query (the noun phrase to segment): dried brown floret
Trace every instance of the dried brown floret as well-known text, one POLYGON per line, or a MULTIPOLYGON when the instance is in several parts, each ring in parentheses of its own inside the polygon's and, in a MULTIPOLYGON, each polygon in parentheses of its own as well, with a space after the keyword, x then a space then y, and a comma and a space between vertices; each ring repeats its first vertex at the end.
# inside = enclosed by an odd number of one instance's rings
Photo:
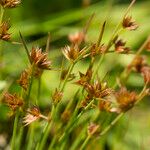
POLYGON ((115 41, 115 51, 119 53, 128 53, 130 49, 131 48, 125 47, 126 42, 121 39, 119 39, 115 41))
POLYGON ((8 33, 8 31, 10 27, 10 25, 8 21, 4 21, 6 22, 2 22, 2 24, 0 26, 0 39, 7 41, 9 40, 11 36, 10 35, 12 34, 8 33))
POLYGON ((131 16, 127 16, 125 17, 124 18, 122 24, 123 28, 130 30, 136 30, 138 27, 137 23, 134 21, 133 21, 131 16))
POLYGON ((23 106, 24 102, 23 101, 20 97, 17 96, 17 94, 11 94, 7 92, 7 93, 4 94, 4 102, 14 111, 18 108, 23 106))
POLYGON ((48 117, 45 116, 41 114, 39 108, 35 106, 27 110, 27 115, 23 118, 23 122, 25 125, 26 126, 39 119, 40 118, 42 118, 48 120, 48 117))
POLYGON ((25 69, 27 70, 24 70, 21 74, 20 79, 17 81, 20 86, 25 90, 27 90, 29 84, 29 80, 30 76, 29 70, 25 69))
POLYGON ((66 47, 62 49, 62 51, 65 57, 69 60, 73 62, 77 60, 79 57, 80 56, 84 53, 85 49, 84 47, 81 51, 77 46, 73 46, 69 47, 71 46, 66 46, 66 47))
POLYGON ((42 51, 43 50, 39 48, 35 48, 33 47, 31 52, 30 55, 30 59, 31 63, 35 65, 37 68, 45 70, 43 69, 48 70, 52 69, 51 68, 51 61, 48 60, 48 54, 47 53, 43 53, 42 51))
POLYGON ((111 102, 106 100, 107 101, 104 101, 100 100, 99 103, 99 107, 100 111, 105 111, 110 112, 111 108, 111 102))
POLYGON ((147 65, 143 66, 141 69, 141 72, 144 78, 144 80, 146 84, 150 85, 150 66, 145 66, 147 65))
POLYGON ((21 2, 21 0, 0 0, 0 5, 1 5, 5 8, 13 8, 18 6, 21 2))
POLYGON ((129 68, 132 68, 136 70, 134 71, 140 72, 142 67, 146 64, 146 61, 145 57, 141 56, 137 55, 139 56, 136 56, 130 65, 129 68))
POLYGON ((105 51, 107 47, 105 46, 107 45, 102 44, 99 46, 96 45, 98 44, 93 44, 90 50, 90 53, 92 57, 96 56, 97 55, 103 54, 105 51))
POLYGON ((111 88, 108 88, 106 83, 102 83, 98 80, 96 80, 93 84, 91 83, 85 83, 83 86, 87 92, 88 93, 88 97, 89 99, 94 98, 103 98, 110 95, 113 91, 111 88))
POLYGON ((80 72, 79 71, 80 77, 80 79, 74 83, 82 86, 85 85, 83 84, 89 83, 92 77, 92 73, 93 73, 91 68, 88 68, 88 69, 85 74, 84 74, 80 72))
POLYGON ((54 94, 53 93, 52 97, 54 104, 56 104, 60 102, 63 96, 63 94, 60 90, 59 92, 57 88, 56 87, 54 94))
POLYGON ((127 91, 127 89, 123 87, 119 90, 119 91, 115 93, 116 100, 118 104, 121 111, 123 111, 123 112, 128 110, 132 108, 137 100, 137 96, 135 92, 131 92, 127 91))

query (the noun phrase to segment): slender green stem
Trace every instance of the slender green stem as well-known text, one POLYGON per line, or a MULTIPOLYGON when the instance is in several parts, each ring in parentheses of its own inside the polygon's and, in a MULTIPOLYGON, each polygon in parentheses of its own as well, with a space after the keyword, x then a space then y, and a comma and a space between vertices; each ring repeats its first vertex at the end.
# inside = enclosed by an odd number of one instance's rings
POLYGON ((81 146, 80 150, 84 150, 89 141, 91 137, 91 135, 89 134, 81 146))
POLYGON ((100 67, 104 58, 105 54, 102 54, 97 65, 96 69, 94 71, 93 76, 93 80, 97 74, 100 67))
MULTIPOLYGON (((51 120, 47 125, 43 133, 42 139, 40 144, 38 150, 43 150, 45 144, 47 140, 50 130, 52 126, 53 121, 51 120)), ((51 114, 51 119, 54 119, 52 117, 54 116, 55 112, 55 107, 53 104, 51 114)))
POLYGON ((18 144, 16 146, 16 150, 20 150, 21 145, 23 136, 24 128, 25 127, 21 127, 19 132, 18 139, 18 144))
POLYGON ((86 110, 88 110, 94 102, 94 98, 79 114, 70 121, 68 125, 65 129, 64 133, 63 134, 59 139, 60 142, 63 143, 69 134, 74 128, 76 125, 78 120, 86 110))
POLYGON ((17 131, 17 128, 19 116, 19 112, 16 112, 15 120, 14 120, 13 133, 11 143, 11 150, 15 150, 15 144, 17 131))
POLYGON ((34 130, 35 124, 33 122, 30 127, 30 128, 29 132, 30 130, 29 134, 29 140, 28 141, 27 150, 32 150, 33 146, 34 134, 34 130))
MULTIPOLYGON (((85 125, 82 130, 78 137, 80 138, 76 138, 71 147, 70 150, 76 150, 78 146, 81 142, 82 141, 84 141, 85 136, 87 136, 86 132, 87 134, 87 125, 85 125)), ((91 122, 93 122, 97 121, 100 115, 100 111, 99 110, 97 114, 93 114, 95 115, 91 118, 91 122)))
POLYGON ((60 90, 61 91, 63 91, 65 87, 70 74, 72 71, 74 67, 75 63, 73 62, 70 66, 67 74, 64 81, 62 86, 60 90))
POLYGON ((38 80, 38 88, 37 92, 38 90, 37 97, 36 105, 38 105, 38 101, 40 100, 41 90, 41 75, 38 80))
POLYGON ((4 13, 4 9, 1 5, 0 8, 1 9, 0 12, 1 13, 0 16, 0 26, 3 20, 4 13))

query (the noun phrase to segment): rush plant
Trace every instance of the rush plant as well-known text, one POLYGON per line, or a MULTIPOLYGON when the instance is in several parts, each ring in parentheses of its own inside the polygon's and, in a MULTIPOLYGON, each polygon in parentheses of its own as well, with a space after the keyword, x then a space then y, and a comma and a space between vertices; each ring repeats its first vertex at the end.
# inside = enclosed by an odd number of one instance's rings
MULTIPOLYGON (((53 65, 53 60, 49 60, 49 41, 50 37, 48 37, 46 49, 34 47, 30 50, 27 46, 26 42, 20 31, 20 35, 21 43, 25 50, 28 58, 28 63, 27 67, 22 69, 22 72, 16 81, 20 87, 20 92, 13 93, 9 92, 9 88, 4 90, 1 95, 1 103, 6 104, 10 109, 10 113, 14 120, 10 145, 12 150, 26 149, 29 150, 33 149, 40 150, 49 149, 47 150, 59 149, 63 150, 70 149, 68 150, 86 149, 90 144, 90 142, 101 138, 105 135, 107 136, 107 132, 129 111, 139 103, 142 99, 150 94, 150 66, 147 61, 145 56, 143 56, 143 51, 150 51, 150 36, 145 41, 136 51, 132 51, 132 48, 126 46, 126 42, 121 37, 122 31, 127 32, 133 32, 138 29, 138 25, 130 15, 131 8, 135 2, 135 0, 133 0, 125 12, 124 15, 110 36, 110 39, 105 43, 102 42, 105 35, 107 20, 103 22, 100 30, 99 37, 92 43, 86 43, 87 32, 95 14, 91 15, 84 28, 80 31, 74 34, 69 35, 68 38, 70 45, 65 46, 62 49, 63 61, 59 68, 55 68, 53 65), (117 53, 117 55, 128 55, 132 54, 134 56, 132 60, 116 78, 117 79, 114 85, 110 87, 106 79, 101 77, 99 74, 99 70, 101 70, 101 65, 105 57, 109 53, 117 53), (59 80, 59 85, 52 92, 50 88, 48 93, 52 93, 49 100, 50 104, 48 111, 45 111, 40 108, 39 101, 39 97, 42 97, 41 86, 42 86, 41 77, 46 70, 49 71, 57 71, 59 75, 57 80, 59 80), (129 90, 126 84, 128 79, 132 72, 135 72, 139 74, 143 77, 143 88, 139 93, 135 90, 129 90), (69 101, 66 102, 64 96, 69 91, 65 90, 69 82, 78 88, 69 101), (74 68, 78 63, 83 61, 88 59, 88 67, 84 73, 79 70, 75 73, 74 68), (35 100, 30 96, 34 94, 33 88, 37 88, 38 92, 35 100), (33 87, 33 81, 38 83, 37 87, 33 87)), ((21 0, 0 0, 1 9, 0 24, 0 45, 4 42, 11 42, 11 33, 9 33, 10 21, 3 18, 4 14, 7 9, 11 9, 21 4, 21 0)), ((0 57, 2 58, 2 48, 0 57)))

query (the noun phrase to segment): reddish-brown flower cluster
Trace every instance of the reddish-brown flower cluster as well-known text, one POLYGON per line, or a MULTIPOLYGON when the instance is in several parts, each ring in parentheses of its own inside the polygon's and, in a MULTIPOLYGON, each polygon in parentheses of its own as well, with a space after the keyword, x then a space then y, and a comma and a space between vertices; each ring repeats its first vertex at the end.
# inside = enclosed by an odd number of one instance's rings
POLYGON ((133 21, 131 16, 125 16, 122 23, 123 28, 130 30, 136 30, 138 27, 137 23, 134 21, 133 21))
POLYGON ((66 47, 62 49, 62 51, 65 57, 69 60, 73 62, 77 60, 82 54, 83 56, 81 57, 84 57, 85 52, 85 48, 84 48, 80 50, 78 46, 74 45, 76 46, 73 46, 69 47, 71 46, 66 46, 66 47))
POLYGON ((42 69, 50 70, 51 68, 51 61, 48 60, 48 54, 47 53, 43 53, 42 51, 43 50, 39 48, 35 48, 33 47, 31 52, 30 55, 30 59, 31 63, 33 63, 37 68, 42 69))
POLYGON ((120 111, 124 111, 123 112, 128 110, 132 108, 137 100, 137 96, 135 92, 131 92, 127 91, 127 89, 123 87, 119 90, 119 91, 115 93, 116 100, 119 106, 120 111))
POLYGON ((25 90, 27 90, 29 84, 29 80, 30 76, 29 70, 25 69, 27 70, 24 70, 21 74, 20 79, 17 81, 20 86, 25 90))
POLYGON ((144 80, 146 84, 150 84, 150 67, 147 63, 145 57, 140 56, 136 56, 132 63, 131 64, 130 66, 129 64, 129 69, 133 69, 132 68, 136 71, 140 73, 141 73, 144 78, 144 80))
POLYGON ((126 42, 121 39, 116 39, 115 43, 114 41, 115 47, 115 51, 119 53, 128 53, 130 49, 129 47, 125 47, 126 42))
POLYGON ((59 91, 58 90, 56 87, 54 94, 52 95, 52 99, 54 103, 55 104, 59 103, 61 100, 63 96, 63 93, 59 91))
POLYGON ((89 68, 88 69, 85 74, 84 74, 80 72, 79 71, 80 79, 79 80, 75 82, 77 84, 83 86, 87 83, 89 83, 92 77, 92 70, 93 69, 89 68))
POLYGON ((18 6, 21 2, 21 0, 0 0, 0 5, 1 5, 5 8, 13 8, 18 6))
POLYGON ((2 24, 0 26, 0 39, 6 41, 8 41, 10 39, 10 35, 12 34, 8 33, 8 31, 10 27, 10 25, 8 21, 4 21, 6 22, 2 22, 2 24))
POLYGON ((103 44, 99 46, 96 45, 98 44, 93 44, 90 50, 90 55, 93 57, 97 55, 103 54, 105 51, 107 47, 103 44))
POLYGON ((17 94, 13 94, 13 95, 9 93, 5 93, 4 96, 4 102, 14 111, 18 108, 23 106, 24 102, 23 101, 20 97, 17 96, 17 94))
POLYGON ((33 107, 27 110, 27 114, 24 118, 24 121, 23 122, 25 125, 26 126, 39 119, 40 118, 42 118, 48 120, 48 118, 40 113, 39 107, 38 109, 36 106, 33 107))

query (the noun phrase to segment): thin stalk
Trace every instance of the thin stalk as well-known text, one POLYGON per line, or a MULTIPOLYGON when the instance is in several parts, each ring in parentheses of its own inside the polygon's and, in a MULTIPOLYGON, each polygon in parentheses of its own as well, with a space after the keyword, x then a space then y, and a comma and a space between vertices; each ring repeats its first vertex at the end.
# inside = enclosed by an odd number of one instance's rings
POLYGON ((104 58, 105 54, 102 54, 96 68, 94 71, 93 76, 93 80, 97 74, 100 67, 104 58))
POLYGON ((98 38, 97 45, 96 44, 97 48, 99 47, 103 36, 106 23, 106 22, 105 20, 101 28, 101 31, 98 38))
POLYGON ((73 121, 70 121, 68 125, 65 129, 64 133, 63 134, 59 139, 60 142, 63 143, 69 134, 74 128, 75 127, 78 120, 87 109, 89 109, 94 102, 94 98, 79 114, 75 117, 71 120, 73 121))
MULTIPOLYGON (((76 150, 78 146, 81 142, 83 140, 84 140, 85 137, 87 132, 87 126, 85 125, 78 137, 80 138, 76 138, 70 149, 71 150, 76 150)), ((92 116, 92 121, 90 122, 94 122, 97 121, 100 115, 100 111, 99 110, 97 114, 94 114, 93 118, 92 116)))
POLYGON ((63 91, 66 85, 68 78, 74 67, 75 63, 74 62, 70 65, 69 70, 66 76, 62 86, 60 90, 61 91, 63 91))
POLYGON ((47 44, 46 42, 46 47, 45 52, 46 50, 47 54, 50 48, 50 33, 48 33, 47 44))
MULTIPOLYGON (((45 144, 47 140, 50 130, 52 126, 52 122, 53 124, 52 119, 47 125, 43 133, 42 139, 40 144, 38 150, 43 150, 45 144)), ((53 104, 51 114, 51 118, 54 116, 55 112, 55 107, 53 104)))
POLYGON ((13 133, 11 143, 11 150, 15 150, 15 144, 17 132, 17 128, 19 116, 19 112, 16 112, 15 120, 14 120, 13 133))
POLYGON ((34 71, 34 63, 31 67, 31 77, 28 91, 27 96, 26 94, 27 105, 29 105, 29 101, 31 93, 32 87, 34 76, 33 77, 34 71))
POLYGON ((18 139, 18 144, 16 146, 16 150, 20 150, 21 145, 23 136, 24 128, 25 127, 21 127, 19 132, 18 139))
POLYGON ((26 53, 31 64, 31 61, 29 51, 27 47, 27 45, 20 31, 19 34, 23 45, 26 51, 26 53))
POLYGON ((40 100, 41 90, 41 75, 38 80, 38 86, 37 93, 38 91, 37 96, 36 105, 38 105, 38 101, 40 100))
POLYGON ((84 150, 89 141, 91 137, 91 135, 89 134, 81 146, 80 150, 84 150))
POLYGON ((0 17, 0 26, 3 20, 4 13, 4 9, 1 5, 0 8, 0 14, 1 12, 0 17))
POLYGON ((29 140, 28 141, 27 150, 32 150, 33 146, 34 134, 34 130, 35 124, 33 122, 30 127, 29 140))

